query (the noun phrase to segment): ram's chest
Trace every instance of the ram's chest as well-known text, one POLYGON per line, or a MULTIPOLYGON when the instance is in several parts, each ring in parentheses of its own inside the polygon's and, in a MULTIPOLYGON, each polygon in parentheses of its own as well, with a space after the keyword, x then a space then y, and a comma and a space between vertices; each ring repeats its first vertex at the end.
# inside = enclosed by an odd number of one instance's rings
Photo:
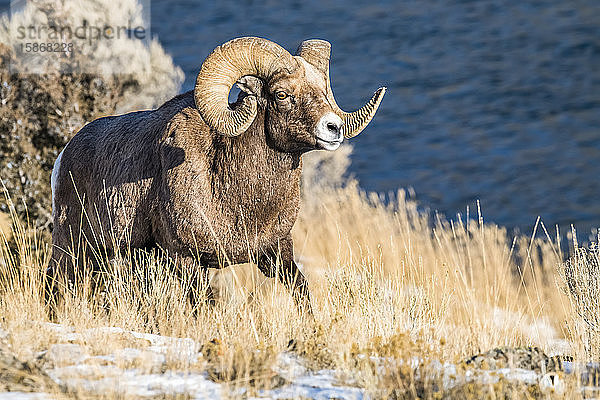
POLYGON ((264 244, 269 244, 285 236, 291 228, 295 220, 297 213, 299 188, 297 182, 289 177, 263 175, 259 171, 228 182, 215 193, 216 204, 220 204, 220 216, 225 223, 222 227, 229 235, 231 231, 235 231, 236 242, 243 242, 246 247, 248 243, 255 243, 259 247, 264 244))
POLYGON ((292 172, 276 175, 250 170, 243 174, 223 175, 210 175, 201 170, 189 168, 181 171, 171 170, 167 175, 165 191, 166 195, 164 212, 168 215, 168 224, 174 227, 171 237, 181 243, 181 247, 194 247, 204 252, 222 246, 232 255, 258 251, 275 244, 289 233, 297 217, 299 193, 299 173, 292 172))

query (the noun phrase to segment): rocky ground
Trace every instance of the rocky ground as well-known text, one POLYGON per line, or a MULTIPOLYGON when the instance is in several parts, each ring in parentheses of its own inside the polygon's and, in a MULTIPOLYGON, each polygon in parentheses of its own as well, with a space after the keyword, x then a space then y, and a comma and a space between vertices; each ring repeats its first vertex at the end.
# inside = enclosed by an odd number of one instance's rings
MULTIPOLYGON (((179 397, 199 399, 213 399, 246 394, 238 386, 232 388, 219 381, 218 372, 214 366, 208 366, 201 352, 211 351, 190 339, 180 339, 128 331, 117 328, 99 328, 76 333, 72 329, 54 324, 48 324, 55 332, 60 340, 36 356, 35 360, 27 363, 19 362, 11 353, 5 339, 0 358, 0 392, 0 399, 41 399, 54 398, 57 394, 74 395, 136 398, 179 397), (102 351, 102 344, 98 347, 88 343, 110 343, 110 350, 102 351)), ((291 353, 281 353, 272 372, 273 388, 269 390, 258 390, 253 394, 258 398, 364 398, 364 393, 361 389, 340 384, 335 372, 327 370, 311 371, 304 366, 300 358, 291 353)))
MULTIPOLYGON (((57 338, 49 348, 32 356, 32 361, 22 362, 16 358, 10 348, 8 333, 3 330, 0 351, 0 400, 18 399, 85 398, 105 397, 110 398, 171 398, 214 399, 235 397, 263 399, 358 399, 377 398, 379 394, 357 386, 351 374, 326 369, 316 370, 307 367, 301 356, 290 350, 277 355, 269 370, 260 372, 261 384, 231 380, 227 383, 217 361, 220 343, 215 341, 202 345, 189 338, 175 338, 129 331, 114 327, 98 328, 77 332, 72 328, 54 324, 43 324, 57 338)), ((535 398, 553 394, 560 398, 573 384, 587 399, 598 395, 599 366, 592 364, 577 367, 570 358, 562 356, 549 357, 537 348, 498 348, 474 356, 459 364, 433 362, 422 368, 422 361, 373 358, 369 361, 383 370, 382 374, 408 366, 418 374, 429 374, 441 397, 458 398, 466 393, 478 396, 500 386, 510 387, 535 398)))

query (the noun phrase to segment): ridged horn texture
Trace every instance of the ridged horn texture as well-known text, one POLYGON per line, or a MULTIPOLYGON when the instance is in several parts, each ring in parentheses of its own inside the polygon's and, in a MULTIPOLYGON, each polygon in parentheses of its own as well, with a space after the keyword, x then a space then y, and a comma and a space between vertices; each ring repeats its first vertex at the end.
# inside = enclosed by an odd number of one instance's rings
POLYGON ((302 42, 298 49, 297 54, 321 71, 326 74, 327 80, 327 92, 328 100, 334 111, 344 122, 342 129, 343 134, 347 138, 351 138, 357 136, 370 122, 374 116, 382 100, 386 90, 386 87, 379 88, 365 106, 356 111, 349 113, 345 112, 337 105, 330 85, 329 66, 331 45, 328 41, 312 39, 302 42))
POLYGON ((205 122, 213 129, 226 136, 236 136, 247 130, 255 119, 257 112, 257 100, 255 96, 247 96, 240 105, 233 110, 229 107, 228 96, 231 89, 237 80, 243 76, 252 75, 267 80, 284 68, 293 70, 295 64, 291 54, 277 44, 263 38, 251 37, 242 37, 230 41, 216 48, 204 61, 197 78, 194 93, 196 106, 205 122))
POLYGON ((331 48, 331 44, 324 40, 312 39, 303 41, 296 51, 296 55, 299 55, 312 65, 329 77, 329 65, 331 48))
POLYGON ((352 138, 358 135, 370 122, 376 113, 386 91, 386 87, 382 87, 377 90, 369 101, 361 108, 351 113, 347 113, 340 109, 335 102, 330 88, 328 89, 331 97, 330 101, 336 112, 344 122, 342 128, 342 132, 347 139, 352 138))

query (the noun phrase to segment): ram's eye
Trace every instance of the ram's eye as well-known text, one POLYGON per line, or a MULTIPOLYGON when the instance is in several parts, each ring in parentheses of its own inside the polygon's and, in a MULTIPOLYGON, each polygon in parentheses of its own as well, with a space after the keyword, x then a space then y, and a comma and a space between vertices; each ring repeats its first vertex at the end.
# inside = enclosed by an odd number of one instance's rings
POLYGON ((286 99, 288 96, 288 94, 284 91, 279 91, 275 93, 277 94, 276 95, 277 99, 282 100, 286 99))

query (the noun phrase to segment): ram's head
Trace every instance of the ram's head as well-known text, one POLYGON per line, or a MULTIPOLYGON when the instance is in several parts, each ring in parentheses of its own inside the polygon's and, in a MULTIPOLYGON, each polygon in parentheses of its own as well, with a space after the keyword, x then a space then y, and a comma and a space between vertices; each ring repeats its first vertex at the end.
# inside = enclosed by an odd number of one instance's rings
POLYGON ((368 124, 376 112, 385 92, 385 88, 378 89, 366 105, 353 113, 346 113, 337 106, 331 88, 329 77, 330 44, 322 40, 309 40, 302 42, 295 57, 278 45, 263 38, 246 37, 232 40, 216 48, 204 61, 197 79, 194 93, 196 104, 205 122, 213 129, 226 136, 236 136, 246 131, 256 118, 259 106, 264 108, 267 139, 273 147, 284 152, 302 152, 314 149, 336 150, 344 138, 351 138, 359 134, 368 124), (234 109, 229 108, 228 95, 235 82, 244 93, 234 109))

